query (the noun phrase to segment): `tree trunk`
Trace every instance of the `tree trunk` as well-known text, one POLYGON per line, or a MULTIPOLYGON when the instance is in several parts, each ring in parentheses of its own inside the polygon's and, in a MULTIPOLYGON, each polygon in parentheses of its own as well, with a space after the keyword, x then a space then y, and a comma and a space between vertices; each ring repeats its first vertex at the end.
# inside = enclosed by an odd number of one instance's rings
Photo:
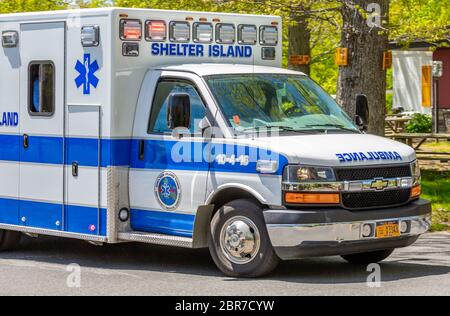
MULTIPOLYGON (((386 71, 383 70, 383 54, 388 48, 388 35, 386 30, 369 24, 371 22, 377 21, 371 16, 363 16, 359 10, 367 10, 368 1, 362 0, 345 1, 342 8, 343 24, 341 43, 341 47, 348 48, 349 52, 348 66, 340 66, 338 84, 338 101, 352 118, 356 115, 356 94, 364 94, 367 96, 370 110, 369 133, 383 136, 386 110, 386 71), (352 8, 351 3, 353 3, 360 7, 352 8)), ((387 22, 387 18, 389 13, 389 0, 372 0, 370 3, 378 4, 381 11, 381 21, 387 22)))
MULTIPOLYGON (((307 18, 299 13, 293 13, 289 25, 289 57, 297 55, 306 55, 311 56, 311 45, 310 41, 311 39, 311 35, 308 23, 307 18)), ((302 65, 293 65, 289 60, 289 69, 293 70, 300 71, 308 75, 310 74, 310 64, 302 65)))

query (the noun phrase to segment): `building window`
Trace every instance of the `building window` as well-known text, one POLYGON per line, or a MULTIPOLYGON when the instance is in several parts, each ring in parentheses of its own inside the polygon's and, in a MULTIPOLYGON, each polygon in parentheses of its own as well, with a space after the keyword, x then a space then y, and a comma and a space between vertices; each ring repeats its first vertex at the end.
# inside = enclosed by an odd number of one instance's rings
POLYGON ((55 68, 53 62, 32 62, 29 67, 29 96, 28 109, 31 116, 49 116, 53 115, 55 106, 55 68))

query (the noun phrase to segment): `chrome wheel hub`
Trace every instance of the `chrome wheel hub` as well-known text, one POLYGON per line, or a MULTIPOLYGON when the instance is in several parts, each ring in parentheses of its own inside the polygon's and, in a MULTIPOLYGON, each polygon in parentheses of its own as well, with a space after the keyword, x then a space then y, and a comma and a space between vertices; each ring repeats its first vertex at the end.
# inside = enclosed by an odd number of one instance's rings
POLYGON ((228 220, 223 227, 220 236, 220 243, 223 254, 232 262, 236 264, 246 264, 252 261, 258 253, 260 248, 260 234, 255 224, 249 219, 245 217, 235 217, 228 220))

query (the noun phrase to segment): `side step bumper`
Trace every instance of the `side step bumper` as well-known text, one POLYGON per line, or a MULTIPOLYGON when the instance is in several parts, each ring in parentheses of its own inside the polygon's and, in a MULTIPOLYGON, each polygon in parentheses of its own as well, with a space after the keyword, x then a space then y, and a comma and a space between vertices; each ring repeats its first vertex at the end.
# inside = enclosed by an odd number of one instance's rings
POLYGON ((118 237, 119 241, 132 242, 136 242, 152 244, 177 247, 184 248, 193 248, 193 240, 190 238, 181 237, 165 235, 153 233, 149 233, 139 232, 131 231, 133 232, 125 232, 119 233, 118 237))

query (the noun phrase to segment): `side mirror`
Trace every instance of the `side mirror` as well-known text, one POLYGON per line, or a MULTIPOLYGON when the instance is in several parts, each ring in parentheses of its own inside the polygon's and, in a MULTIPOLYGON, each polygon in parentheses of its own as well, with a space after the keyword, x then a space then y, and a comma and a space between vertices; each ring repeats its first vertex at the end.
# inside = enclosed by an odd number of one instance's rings
POLYGON ((169 96, 169 101, 167 114, 167 118, 168 128, 172 130, 179 128, 185 128, 189 129, 190 125, 190 114, 191 110, 190 95, 183 93, 174 93, 169 96))
POLYGON ((208 119, 206 118, 208 117, 204 117, 201 121, 200 119, 199 126, 200 130, 204 131, 205 130, 211 127, 211 126, 208 119))
POLYGON ((357 95, 356 98, 356 115, 355 120, 356 124, 360 127, 361 131, 367 131, 368 129, 370 113, 369 112, 368 100, 366 96, 367 95, 357 95))

